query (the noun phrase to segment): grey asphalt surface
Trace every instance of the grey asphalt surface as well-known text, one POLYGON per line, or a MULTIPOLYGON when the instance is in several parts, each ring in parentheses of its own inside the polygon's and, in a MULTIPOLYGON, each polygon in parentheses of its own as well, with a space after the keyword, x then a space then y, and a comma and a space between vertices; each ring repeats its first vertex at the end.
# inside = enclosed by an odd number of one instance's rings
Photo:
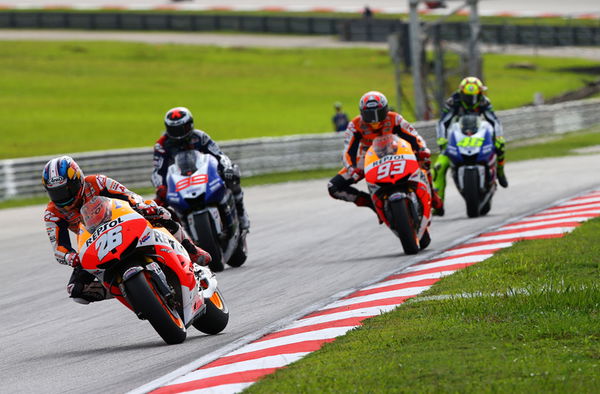
POLYGON ((383 275, 397 271, 418 259, 443 251, 459 239, 500 224, 513 217, 539 209, 554 201, 600 185, 600 154, 573 157, 555 158, 506 164, 510 187, 496 194, 490 216, 467 220, 463 203, 451 183, 448 188, 447 216, 434 219, 431 231, 433 241, 426 253, 415 257, 404 256, 398 241, 387 228, 378 224, 372 211, 329 198, 326 189, 326 179, 246 188, 246 201, 252 223, 249 239, 250 257, 245 265, 236 269, 228 269, 218 275, 220 285, 229 304, 231 316, 229 325, 222 334, 210 337, 191 329, 185 342, 175 346, 166 346, 148 323, 137 319, 131 312, 113 300, 82 306, 67 299, 65 288, 71 269, 55 262, 42 223, 43 206, 37 206, 0 211, 0 306, 3 315, 0 321, 0 371, 1 391, 8 393, 85 393, 125 392, 143 385, 203 356, 221 349, 236 340, 259 332, 269 325, 305 310, 310 306, 322 305, 332 296, 366 284, 383 275))

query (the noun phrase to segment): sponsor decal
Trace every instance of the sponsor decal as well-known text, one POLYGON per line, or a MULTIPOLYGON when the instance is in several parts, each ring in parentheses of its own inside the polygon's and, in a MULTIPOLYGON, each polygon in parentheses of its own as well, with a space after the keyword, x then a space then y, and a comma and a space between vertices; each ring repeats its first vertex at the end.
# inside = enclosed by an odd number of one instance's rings
POLYGON ((105 223, 98 227, 86 242, 86 246, 88 246, 92 244, 99 236, 101 234, 108 229, 113 228, 122 223, 123 219, 120 217, 112 221, 105 223))
POLYGON ((141 244, 149 240, 149 239, 151 235, 149 232, 148 234, 141 238, 139 242, 141 244))

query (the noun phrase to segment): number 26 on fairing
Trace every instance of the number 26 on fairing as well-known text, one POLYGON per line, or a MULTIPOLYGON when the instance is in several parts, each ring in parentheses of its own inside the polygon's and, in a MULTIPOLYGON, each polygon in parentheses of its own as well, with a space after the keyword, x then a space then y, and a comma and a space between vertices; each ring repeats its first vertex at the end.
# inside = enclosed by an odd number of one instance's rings
POLYGON ((378 167, 377 175, 377 179, 383 179, 395 175, 403 173, 405 170, 405 161, 395 161, 393 162, 387 162, 383 164, 378 167))
POLYGON ((109 252, 122 244, 122 232, 121 234, 122 227, 118 226, 108 231, 100 236, 96 242, 96 247, 98 259, 102 260, 109 252))

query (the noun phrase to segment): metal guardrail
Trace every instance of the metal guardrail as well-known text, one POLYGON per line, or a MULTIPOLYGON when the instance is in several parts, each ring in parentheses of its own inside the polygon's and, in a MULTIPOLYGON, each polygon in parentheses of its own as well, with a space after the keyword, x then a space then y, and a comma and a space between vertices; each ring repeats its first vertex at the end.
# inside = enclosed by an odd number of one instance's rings
MULTIPOLYGON (((244 176, 290 171, 340 167, 343 142, 342 133, 298 135, 276 138, 265 138, 231 141, 225 141, 219 144, 224 152, 241 167, 244 176)), ((497 112, 504 126, 505 136, 508 141, 544 135, 570 132, 600 124, 600 99, 591 99, 558 104, 527 107, 497 112)), ((152 147, 70 154, 78 162, 86 174, 103 173, 133 188, 151 186, 150 179, 152 168, 152 147)), ((19 197, 27 197, 43 195, 44 191, 41 185, 41 172, 46 162, 55 156, 37 157, 0 160, 0 200, 19 197)), ((426 139, 428 146, 435 147, 435 121, 415 122, 416 129, 426 139)))
MULTIPOLYGON (((397 19, 376 18, 372 19, 358 18, 295 16, 268 16, 178 13, 110 12, 56 11, 52 10, 38 11, 20 11, 0 10, 0 28, 23 28, 144 31, 153 30, 182 31, 230 31, 293 34, 338 35, 345 41, 367 41, 386 42, 389 34, 397 32, 407 34, 409 24, 397 19)), ((481 42, 503 45, 509 44, 537 46, 591 46, 600 45, 600 24, 589 26, 575 26, 519 25, 504 23, 506 24, 481 24, 481 42)), ((469 39, 470 31, 468 23, 456 22, 445 22, 440 24, 443 39, 449 41, 465 41, 469 39)))

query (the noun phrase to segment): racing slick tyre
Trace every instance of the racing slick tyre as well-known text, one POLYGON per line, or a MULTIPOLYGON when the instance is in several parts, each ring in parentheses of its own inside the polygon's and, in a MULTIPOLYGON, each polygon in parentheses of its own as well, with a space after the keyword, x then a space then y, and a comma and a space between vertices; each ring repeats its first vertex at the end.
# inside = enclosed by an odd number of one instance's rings
POLYGON ((463 195, 466 204, 467 216, 471 218, 480 216, 479 205, 480 201, 479 184, 479 175, 476 171, 472 170, 467 170, 464 174, 464 180, 463 195))
POLYGON ((205 299, 206 307, 205 314, 195 319, 192 325, 197 329, 202 332, 210 335, 214 335, 219 333, 227 326, 229 318, 229 312, 224 300, 218 288, 211 297, 205 299))
POLYGON ((198 215, 194 215, 193 222, 198 239, 195 241, 198 246, 210 254, 212 260, 209 264, 209 268, 214 272, 219 272, 224 270, 222 251, 211 219, 209 212, 204 212, 198 215))
POLYGON ((407 255, 419 253, 419 243, 417 237, 416 229, 417 225, 414 221, 409 209, 408 204, 410 204, 409 200, 405 199, 391 201, 390 206, 392 218, 391 223, 401 241, 404 251, 407 255))
POLYGON ((172 309, 156 288, 147 271, 143 271, 124 282, 126 298, 138 316, 149 321, 152 326, 167 344, 178 344, 183 342, 186 338, 187 332, 183 321, 176 310, 172 309))

